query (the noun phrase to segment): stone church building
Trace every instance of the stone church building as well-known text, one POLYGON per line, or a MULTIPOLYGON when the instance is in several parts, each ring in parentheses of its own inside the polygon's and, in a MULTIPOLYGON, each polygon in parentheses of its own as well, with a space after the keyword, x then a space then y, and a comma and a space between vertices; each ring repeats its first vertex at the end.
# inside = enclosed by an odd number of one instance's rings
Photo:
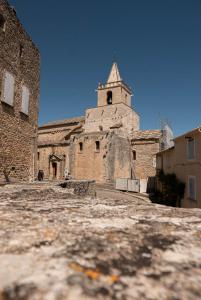
POLYGON ((97 91, 97 107, 87 109, 85 115, 86 116, 47 123, 39 127, 38 148, 38 169, 43 170, 45 178, 50 180, 57 179, 63 179, 67 171, 75 179, 90 179, 104 183, 108 182, 112 183, 118 178, 129 178, 144 179, 147 181, 156 175, 156 154, 161 148, 163 135, 161 130, 140 130, 140 117, 136 111, 132 108, 131 102, 132 92, 130 87, 122 80, 116 62, 112 66, 108 79, 105 84, 99 84, 97 91))

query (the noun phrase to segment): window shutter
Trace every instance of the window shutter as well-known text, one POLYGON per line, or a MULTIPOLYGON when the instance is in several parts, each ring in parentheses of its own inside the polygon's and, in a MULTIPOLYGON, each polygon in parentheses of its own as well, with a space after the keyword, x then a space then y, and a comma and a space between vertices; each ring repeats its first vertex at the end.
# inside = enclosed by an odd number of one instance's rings
POLYGON ((25 86, 23 84, 22 89, 22 106, 21 110, 24 114, 28 115, 29 113, 29 98, 30 96, 29 89, 25 86))
POLYGON ((6 71, 5 74, 4 81, 3 98, 3 102, 4 102, 12 106, 13 106, 14 98, 14 85, 15 81, 14 76, 10 73, 6 71))
POLYGON ((193 200, 196 200, 196 192, 195 190, 196 186, 195 181, 195 177, 191 176, 193 177, 189 177, 189 198, 193 200))

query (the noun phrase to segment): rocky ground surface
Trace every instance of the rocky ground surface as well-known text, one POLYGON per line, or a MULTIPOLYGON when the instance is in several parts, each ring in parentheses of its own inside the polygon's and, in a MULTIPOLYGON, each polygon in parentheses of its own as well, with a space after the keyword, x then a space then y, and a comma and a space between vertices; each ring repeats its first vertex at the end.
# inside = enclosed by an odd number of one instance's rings
POLYGON ((9 186, 0 188, 0 300, 78 300, 103 299, 138 300, 142 299, 179 300, 201 300, 201 209, 183 209, 166 207, 150 203, 149 200, 110 190, 98 189, 96 199, 76 196, 69 190, 43 184, 26 186, 9 186))

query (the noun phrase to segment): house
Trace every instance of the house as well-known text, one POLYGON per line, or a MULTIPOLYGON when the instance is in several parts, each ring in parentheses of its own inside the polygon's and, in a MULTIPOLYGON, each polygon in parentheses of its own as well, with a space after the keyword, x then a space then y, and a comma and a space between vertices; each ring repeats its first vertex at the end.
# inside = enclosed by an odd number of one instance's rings
POLYGON ((201 208, 201 184, 200 186, 201 178, 201 128, 196 128, 174 139, 174 146, 161 152, 157 153, 157 171, 162 170, 166 174, 175 173, 178 179, 184 183, 185 183, 185 192, 184 197, 181 202, 182 207, 192 208, 196 207, 201 208))
POLYGON ((39 100, 40 60, 39 51, 21 25, 14 9, 10 6, 6 0, 1 0, 0 3, 0 180, 9 179, 16 181, 31 181, 35 178, 37 170, 37 136, 39 100))

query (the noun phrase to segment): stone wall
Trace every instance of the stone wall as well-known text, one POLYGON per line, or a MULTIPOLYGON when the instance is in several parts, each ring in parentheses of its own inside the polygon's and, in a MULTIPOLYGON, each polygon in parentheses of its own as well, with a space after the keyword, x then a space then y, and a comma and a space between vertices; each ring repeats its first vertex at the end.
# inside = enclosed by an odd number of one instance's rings
POLYGON ((71 144, 70 149, 69 155, 70 159, 70 172, 75 179, 82 179, 95 180, 98 182, 113 182, 117 177, 130 178, 131 174, 130 153, 130 143, 128 139, 120 137, 114 133, 107 132, 97 133, 85 134, 75 137, 71 144), (96 142, 99 142, 100 149, 98 151, 96 148, 96 142), (82 151, 80 151, 80 143, 82 143, 82 151))
POLYGON ((74 138, 71 143, 71 147, 69 156, 71 161, 70 164, 70 172, 75 179, 81 179, 96 180, 102 182, 106 181, 106 172, 105 161, 107 145, 108 141, 106 133, 96 133, 92 134, 83 134, 79 136, 74 138), (96 142, 99 142, 100 148, 99 150, 96 150, 96 142), (83 150, 80 152, 80 144, 82 143, 83 150))
POLYGON ((4 25, 0 27, 0 109, 0 141, 1 139, 0 153, 1 160, 0 167, 0 180, 5 179, 2 173, 7 161, 9 165, 8 168, 12 167, 16 168, 10 174, 11 180, 33 180, 36 175, 37 133, 38 113, 40 62, 39 52, 28 35, 24 30, 17 17, 15 12, 8 4, 6 0, 0 0, 0 14, 5 21, 4 25), (11 106, 3 102, 5 70, 14 76, 14 101, 11 106), (29 90, 30 95, 29 100, 29 109, 28 114, 22 113, 22 86, 25 85, 29 90))
POLYGON ((97 199, 76 196, 63 189, 48 185, 17 185, 3 188, 0 194, 0 222, 1 226, 0 235, 0 300, 123 300, 200 300, 201 280, 201 270, 200 266, 201 258, 201 209, 190 210, 157 205, 150 202, 144 197, 140 199, 134 195, 110 190, 97 189, 97 199))
POLYGON ((109 141, 106 159, 106 169, 108 181, 114 182, 116 178, 131 178, 131 149, 130 142, 127 138, 123 138, 115 134, 111 133, 108 137, 109 141))
POLYGON ((141 141, 133 141, 132 144, 132 151, 135 151, 135 154, 133 153, 132 161, 134 173, 134 177, 139 179, 147 179, 156 175, 156 154, 160 149, 160 145, 159 140, 143 140, 141 141))
POLYGON ((90 181, 84 180, 80 181, 76 180, 68 180, 59 184, 59 186, 60 186, 67 189, 73 189, 74 194, 80 196, 87 196, 96 197, 96 194, 95 181, 90 181))
POLYGON ((126 105, 131 106, 131 92, 128 88, 127 90, 126 86, 121 82, 117 83, 107 83, 106 85, 100 86, 98 88, 98 107, 106 106, 107 104, 107 93, 108 91, 112 91, 112 103, 115 104, 119 103, 124 102, 126 105))
POLYGON ((117 131, 115 132, 122 136, 127 136, 131 135, 133 131, 139 130, 139 125, 140 119, 138 114, 130 107, 123 103, 118 103, 120 104, 115 104, 102 107, 93 108, 86 110, 86 116, 84 128, 86 133, 90 132, 111 131, 117 131))

